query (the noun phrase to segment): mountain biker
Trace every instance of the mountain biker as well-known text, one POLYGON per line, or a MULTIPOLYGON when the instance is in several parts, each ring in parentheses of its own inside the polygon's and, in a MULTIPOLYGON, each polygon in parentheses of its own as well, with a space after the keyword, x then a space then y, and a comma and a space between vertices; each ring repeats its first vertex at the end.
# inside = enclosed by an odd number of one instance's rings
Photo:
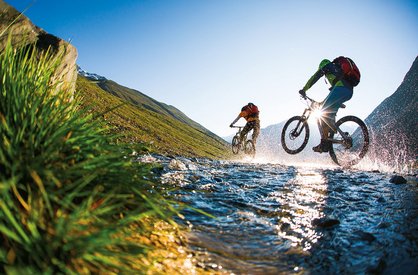
POLYGON ((342 74, 341 69, 338 65, 326 59, 325 59, 320 62, 319 67, 315 74, 309 79, 304 87, 299 92, 302 97, 306 98, 306 91, 310 88, 324 75, 328 81, 332 86, 329 88, 330 92, 322 103, 322 107, 323 117, 318 120, 318 124, 321 136, 321 143, 313 148, 313 151, 321 153, 330 151, 332 143, 327 139, 332 131, 335 132, 335 120, 337 111, 341 107, 343 102, 350 100, 353 94, 353 86, 347 81, 341 77, 342 74))
POLYGON ((236 122, 242 117, 247 121, 247 122, 240 134, 240 140, 242 140, 245 135, 250 131, 253 130, 252 139, 252 140, 255 146, 256 144, 256 140, 260 132, 260 128, 259 111, 257 106, 250 102, 242 108, 240 113, 236 118, 230 125, 230 127, 233 127, 236 122))

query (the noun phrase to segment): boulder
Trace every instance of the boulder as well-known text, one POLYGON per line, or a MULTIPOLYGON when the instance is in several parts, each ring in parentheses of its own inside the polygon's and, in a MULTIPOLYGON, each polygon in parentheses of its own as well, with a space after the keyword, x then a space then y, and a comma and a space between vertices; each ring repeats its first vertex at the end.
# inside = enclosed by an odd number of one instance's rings
POLYGON ((329 228, 340 224, 340 221, 336 219, 324 217, 322 218, 317 218, 313 220, 311 224, 314 226, 322 228, 329 228))
POLYGON ((52 79, 52 82, 57 85, 56 92, 61 91, 71 92, 71 99, 74 93, 77 75, 76 59, 77 59, 77 49, 69 43, 53 35, 34 25, 26 16, 22 14, 2 0, 0 0, 0 52, 3 52, 10 35, 12 45, 15 47, 26 47, 30 45, 34 45, 40 50, 46 50, 49 48, 53 54, 53 58, 61 57, 61 62, 56 71, 52 79))
POLYGON ((407 183, 407 181, 404 177, 397 175, 393 175, 395 176, 392 176, 389 182, 391 183, 398 184, 403 184, 407 183))

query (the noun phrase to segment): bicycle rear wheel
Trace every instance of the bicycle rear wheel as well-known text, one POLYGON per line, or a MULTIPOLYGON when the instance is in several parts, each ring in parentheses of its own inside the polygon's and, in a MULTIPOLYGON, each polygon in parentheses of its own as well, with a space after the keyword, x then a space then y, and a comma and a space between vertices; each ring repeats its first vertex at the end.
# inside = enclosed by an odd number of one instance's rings
POLYGON ((369 135, 367 127, 364 122, 360 119, 354 116, 347 116, 342 118, 336 122, 336 127, 340 129, 346 136, 346 139, 343 138, 339 132, 333 135, 332 139, 335 140, 329 153, 333 161, 337 164, 344 167, 348 167, 352 166, 356 164, 364 157, 368 150, 369 144, 369 135))
POLYGON ((252 140, 248 140, 245 142, 245 146, 244 150, 245 154, 250 155, 248 156, 254 157, 256 152, 256 149, 254 144, 252 140))
POLYGON ((308 142, 310 133, 309 128, 307 121, 300 116, 294 116, 287 121, 283 128, 281 135, 281 143, 283 148, 287 153, 292 154, 296 154, 302 151, 306 146, 308 142))
POLYGON ((232 151, 234 154, 238 154, 240 149, 240 140, 239 135, 238 137, 237 135, 233 137, 232 142, 232 151))

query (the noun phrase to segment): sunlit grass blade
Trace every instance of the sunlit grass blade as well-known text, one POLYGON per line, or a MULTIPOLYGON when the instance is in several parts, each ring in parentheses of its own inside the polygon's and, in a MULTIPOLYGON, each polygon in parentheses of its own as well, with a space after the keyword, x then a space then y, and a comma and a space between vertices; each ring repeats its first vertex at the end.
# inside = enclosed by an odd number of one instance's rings
POLYGON ((118 273, 132 269, 132 259, 144 258, 148 250, 147 245, 128 242, 131 234, 146 234, 147 227, 138 227, 138 231, 132 232, 133 224, 145 224, 145 220, 157 217, 174 223, 170 217, 176 212, 157 191, 150 192, 153 184, 144 178, 149 178, 151 166, 131 162, 127 156, 127 149, 113 142, 116 135, 108 136, 108 131, 95 115, 80 109, 78 103, 72 100, 73 91, 59 90, 60 83, 53 83, 52 78, 62 56, 51 51, 41 52, 30 46, 20 49, 12 48, 10 41, 0 56, 0 236, 4 242, 0 252, 0 273, 15 274, 62 274, 97 273, 101 272, 118 273))

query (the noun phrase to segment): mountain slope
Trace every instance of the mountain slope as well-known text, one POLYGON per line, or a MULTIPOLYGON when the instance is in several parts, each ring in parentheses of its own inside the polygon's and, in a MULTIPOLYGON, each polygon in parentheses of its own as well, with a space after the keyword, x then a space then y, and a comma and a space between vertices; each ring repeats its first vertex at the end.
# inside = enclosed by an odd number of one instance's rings
POLYGON ((135 105, 140 106, 153 112, 169 116, 174 118, 184 123, 189 125, 197 130, 202 132, 214 138, 215 139, 220 138, 202 126, 189 118, 183 113, 175 107, 159 102, 144 94, 136 90, 125 87, 120 85, 113 81, 109 80, 102 80, 97 83, 99 87, 106 91, 135 105))
POLYGON ((418 140, 417 132, 418 126, 418 118, 417 114, 418 106, 418 57, 417 57, 405 77, 403 81, 396 91, 389 97, 384 100, 365 120, 369 127, 371 134, 371 149, 369 154, 373 159, 377 159, 389 164, 403 164, 416 160, 417 156, 418 140))
POLYGON ((139 92, 122 86, 114 82, 104 78, 99 80, 96 78, 90 79, 80 75, 77 79, 77 94, 82 96, 81 104, 95 114, 100 114, 109 125, 113 127, 113 131, 120 136, 120 141, 147 145, 153 152, 165 154, 181 155, 191 157, 199 157, 220 158, 225 157, 229 154, 228 144, 222 139, 193 121, 175 108, 159 102, 139 92))

